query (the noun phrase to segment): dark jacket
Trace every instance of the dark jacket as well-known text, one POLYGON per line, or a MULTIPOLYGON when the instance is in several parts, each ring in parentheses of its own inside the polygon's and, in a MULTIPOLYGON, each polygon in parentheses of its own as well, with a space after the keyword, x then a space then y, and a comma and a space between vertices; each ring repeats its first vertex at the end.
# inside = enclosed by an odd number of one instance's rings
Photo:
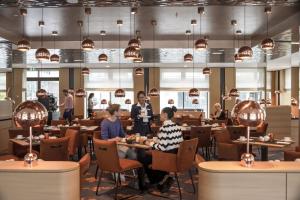
POLYGON ((150 123, 153 117, 153 112, 151 104, 147 104, 146 106, 147 112, 147 116, 149 116, 148 121, 149 122, 143 122, 143 118, 140 117, 141 113, 141 107, 138 105, 140 104, 133 104, 131 110, 131 117, 134 123, 133 130, 134 133, 139 133, 143 136, 147 136, 146 135, 151 133, 150 123))

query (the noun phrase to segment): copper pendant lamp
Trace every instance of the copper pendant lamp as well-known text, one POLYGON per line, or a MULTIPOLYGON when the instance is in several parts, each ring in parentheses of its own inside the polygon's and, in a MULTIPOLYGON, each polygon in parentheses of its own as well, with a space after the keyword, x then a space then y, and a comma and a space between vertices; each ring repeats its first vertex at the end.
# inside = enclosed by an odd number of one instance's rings
POLYGON ((36 93, 36 96, 39 98, 45 98, 47 95, 47 91, 43 89, 38 89, 36 93))
POLYGON ((190 30, 186 30, 185 34, 187 37, 187 42, 188 46, 187 44, 188 49, 188 53, 184 55, 184 62, 185 62, 189 63, 193 61, 193 55, 189 53, 189 45, 190 41, 189 43, 189 38, 191 34, 191 31, 190 30))
POLYGON ((205 67, 204 69, 203 67, 203 74, 206 75, 211 75, 212 72, 210 68, 209 67, 205 67))
POLYGON ((49 60, 50 56, 50 52, 47 50, 49 49, 43 48, 43 28, 45 25, 44 21, 43 20, 44 13, 43 11, 43 7, 42 9, 42 21, 39 21, 39 25, 41 28, 41 48, 38 48, 36 52, 35 51, 35 56, 38 61, 44 61, 49 60))
POLYGON ((85 14, 87 15, 88 21, 87 19, 88 23, 88 31, 87 38, 82 41, 82 48, 84 51, 88 51, 93 50, 95 46, 93 40, 89 39, 89 17, 91 14, 91 9, 90 7, 86 7, 85 10, 85 14))
POLYGON ((231 89, 229 93, 229 97, 239 97, 239 92, 236 88, 232 88, 234 89, 231 89))
POLYGON ((199 104, 199 100, 197 99, 193 99, 192 102, 192 104, 197 104, 195 105, 199 104))
POLYGON ((275 45, 275 43, 273 39, 269 38, 269 15, 272 13, 271 8, 270 6, 266 6, 264 11, 266 15, 267 19, 267 36, 261 43, 261 48, 266 51, 269 50, 270 50, 274 49, 275 45))
POLYGON ((80 88, 76 90, 75 95, 77 97, 81 98, 86 96, 86 91, 82 88, 80 88))
POLYGON ((52 33, 53 39, 54 52, 55 53, 50 56, 50 61, 55 63, 59 63, 60 59, 59 55, 56 54, 55 51, 56 50, 55 45, 55 39, 58 34, 58 32, 57 31, 53 31, 52 33))
POLYGON ((136 76, 140 76, 144 75, 144 71, 143 68, 138 67, 138 68, 135 69, 135 74, 136 76))
POLYGON ((130 99, 126 99, 125 102, 125 104, 129 105, 130 103, 131 105, 131 100, 130 99))
MULTIPOLYGON (((108 56, 104 53, 100 54, 98 57, 98 61, 102 63, 103 62, 107 62, 108 60, 108 56)), ((106 33, 103 29, 100 33, 101 37, 101 42, 102 50, 104 47, 104 37, 106 34, 106 33)))
POLYGON ((89 68, 85 67, 84 66, 81 70, 81 74, 84 76, 91 74, 90 73, 90 72, 89 68))
MULTIPOLYGON (((199 95, 199 91, 198 89, 194 87, 194 81, 195 83, 194 76, 194 66, 195 68, 194 63, 194 59, 193 62, 193 89, 192 87, 189 91, 189 97, 198 97, 199 95)), ((193 20, 192 19, 191 24, 193 28, 193 43, 194 41, 194 27, 196 24, 196 20, 193 20)), ((193 56, 194 54, 194 47, 193 49, 193 56)))
POLYGON ((117 20, 118 30, 119 28, 119 35, 118 33, 119 38, 119 88, 115 90, 114 95, 117 98, 121 98, 125 97, 125 90, 121 88, 120 89, 121 85, 121 76, 120 78, 121 72, 120 73, 121 67, 121 65, 120 67, 121 63, 121 42, 120 33, 120 29, 123 23, 122 20, 117 20))
MULTIPOLYGON (((240 47, 238 51, 239 57, 243 60, 252 58, 253 55, 253 51, 251 47, 245 45, 241 47, 240 47)), ((245 42, 246 26, 246 5, 244 5, 244 44, 245 42)))
POLYGON ((23 39, 19 40, 17 43, 17 49, 20 51, 25 52, 29 50, 30 50, 31 46, 30 48, 30 42, 26 39, 25 38, 25 17, 27 14, 27 9, 23 8, 21 8, 20 11, 20 15, 22 15, 22 20, 23 20, 22 24, 23 28, 23 39))
POLYGON ((135 58, 133 60, 134 63, 139 63, 143 62, 143 57, 140 52, 139 50, 138 52, 138 56, 135 58))
POLYGON ((174 104, 174 100, 173 99, 169 99, 168 102, 168 104, 173 105, 174 104))
POLYGON ((200 17, 199 21, 200 25, 200 34, 199 38, 200 37, 195 43, 195 49, 198 50, 206 50, 208 45, 207 42, 208 41, 204 38, 201 38, 202 28, 202 15, 204 15, 205 11, 204 7, 198 7, 198 13, 200 17))
MULTIPOLYGON (((130 23, 130 39, 128 43, 128 47, 124 50, 124 58, 129 60, 133 60, 139 56, 140 45, 139 41, 135 38, 131 38, 131 30, 132 32, 131 25, 131 15, 133 15, 134 17, 134 22, 135 24, 135 15, 137 12, 137 8, 135 7, 133 8, 131 8, 130 23)), ((134 28, 135 30, 135 27, 134 28)))
MULTIPOLYGON (((153 30, 152 29, 153 33, 153 47, 152 54, 154 61, 153 60, 154 65, 153 63, 153 68, 155 68, 156 59, 155 58, 155 26, 157 25, 157 21, 156 20, 152 20, 151 23, 153 30)), ((159 89, 156 88, 156 85, 155 76, 153 76, 153 83, 154 83, 152 88, 149 90, 149 94, 147 94, 151 97, 159 97, 160 94, 159 89)))

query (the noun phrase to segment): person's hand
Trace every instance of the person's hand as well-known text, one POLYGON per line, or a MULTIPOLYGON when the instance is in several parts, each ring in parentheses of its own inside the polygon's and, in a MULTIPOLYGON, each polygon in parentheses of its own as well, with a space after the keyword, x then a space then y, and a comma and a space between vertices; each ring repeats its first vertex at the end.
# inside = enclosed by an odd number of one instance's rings
POLYGON ((145 143, 145 145, 150 146, 150 141, 146 140, 145 143))
POLYGON ((140 143, 145 144, 147 141, 148 140, 142 137, 140 137, 140 141, 139 139, 140 143))

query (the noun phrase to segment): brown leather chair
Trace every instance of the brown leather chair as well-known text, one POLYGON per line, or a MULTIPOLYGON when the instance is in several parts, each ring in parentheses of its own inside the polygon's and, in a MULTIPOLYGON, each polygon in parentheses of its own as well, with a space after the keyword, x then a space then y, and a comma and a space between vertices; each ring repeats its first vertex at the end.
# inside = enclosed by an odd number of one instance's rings
POLYGON ((284 151, 284 160, 287 161, 295 161, 296 159, 300 159, 300 146, 299 146, 295 148, 295 151, 288 150, 284 151))
POLYGON ((97 126, 98 124, 97 125, 95 120, 85 119, 81 119, 77 122, 82 126, 97 126))
POLYGON ((219 160, 238 161, 240 160, 242 153, 243 153, 247 150, 245 150, 245 145, 241 145, 233 143, 232 142, 230 134, 229 135, 228 131, 223 131, 225 132, 222 132, 215 134, 215 136, 217 147, 217 152, 218 158, 219 160))
POLYGON ((121 122, 122 126, 124 131, 126 132, 127 126, 131 126, 132 125, 132 121, 127 119, 122 119, 121 122))
MULTIPOLYGON (((27 147, 22 146, 12 142, 9 142, 9 152, 14 155, 21 158, 27 153, 27 147)), ((18 136, 16 135, 23 135, 23 137, 29 137, 29 130, 25 130, 21 128, 12 128, 14 129, 9 129, 9 139, 14 139, 18 136)))
POLYGON ((198 138, 198 149, 201 148, 202 150, 202 152, 206 159, 210 159, 210 155, 211 139, 211 127, 203 127, 197 126, 199 127, 191 127, 191 133, 190 135, 191 139, 194 138, 198 138))
POLYGON ((68 151, 69 156, 73 157, 76 153, 76 151, 79 146, 79 131, 74 129, 67 129, 65 134, 66 135, 64 136, 69 138, 68 151))
POLYGON ((21 160, 19 158, 15 156, 10 154, 5 154, 7 155, 0 155, 0 161, 12 160, 12 159, 16 161, 21 160))
POLYGON ((51 126, 65 125, 67 124, 66 120, 51 120, 51 126))
POLYGON ((91 159, 90 153, 89 155, 88 153, 86 154, 81 158, 79 162, 80 170, 80 179, 81 181, 80 180, 81 184, 83 182, 83 178, 87 173, 90 167, 91 159))
POLYGON ((98 182, 97 186, 96 195, 99 195, 98 190, 99 192, 99 187, 100 185, 103 172, 116 173, 119 180, 115 180, 116 184, 115 193, 115 199, 117 199, 117 193, 119 185, 120 179, 120 173, 133 170, 135 169, 142 168, 142 164, 140 162, 133 160, 124 159, 120 159, 118 155, 117 145, 115 141, 109 141, 94 139, 95 148, 95 152, 97 160, 97 163, 101 172, 100 173, 98 182))
POLYGON ((237 139, 241 136, 243 136, 247 137, 247 127, 243 126, 227 126, 227 129, 230 135, 232 140, 236 140, 237 139))
POLYGON ((67 137, 62 137, 64 138, 52 139, 45 139, 41 140, 40 145, 40 158, 46 161, 65 161, 69 160, 68 148, 69 138, 67 137))
POLYGON ((178 173, 182 173, 188 171, 192 182, 194 194, 195 192, 195 187, 194 182, 192 177, 191 168, 193 167, 195 159, 195 155, 197 150, 198 140, 199 139, 195 138, 190 140, 186 140, 181 143, 177 154, 167 153, 160 151, 156 150, 152 151, 152 169, 155 170, 166 171, 164 172, 174 173, 177 183, 177 187, 178 185, 180 199, 182 199, 182 196, 179 182, 178 177, 178 173))

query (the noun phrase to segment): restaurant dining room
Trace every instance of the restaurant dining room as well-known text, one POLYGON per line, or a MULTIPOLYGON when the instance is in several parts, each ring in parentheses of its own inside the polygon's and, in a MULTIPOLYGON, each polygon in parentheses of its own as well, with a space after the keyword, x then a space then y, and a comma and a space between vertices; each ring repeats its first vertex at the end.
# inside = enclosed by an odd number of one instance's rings
POLYGON ((300 0, 81 0, 0 0, 0 200, 165 200, 300 200, 300 105, 300 0))

